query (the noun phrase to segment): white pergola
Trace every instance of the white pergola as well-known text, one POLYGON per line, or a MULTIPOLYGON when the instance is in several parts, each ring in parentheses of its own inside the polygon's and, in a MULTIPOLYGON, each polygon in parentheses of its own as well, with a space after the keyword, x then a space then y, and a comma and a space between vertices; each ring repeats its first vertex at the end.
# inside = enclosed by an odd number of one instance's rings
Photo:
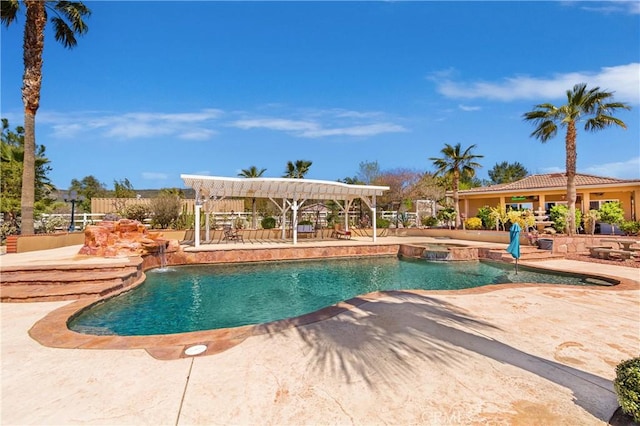
POLYGON ((237 178, 181 174, 182 178, 186 187, 194 188, 196 194, 195 213, 195 247, 200 246, 200 213, 203 203, 207 200, 219 200, 229 197, 269 198, 279 209, 283 219, 282 233, 285 237, 285 215, 291 208, 293 219, 292 227, 293 245, 297 244, 297 212, 307 200, 334 200, 345 213, 345 229, 348 230, 348 212, 355 199, 361 199, 372 211, 373 241, 376 242, 376 197, 382 195, 384 191, 390 190, 388 186, 355 185, 338 182, 306 179, 278 178, 237 178), (281 205, 274 200, 282 200, 281 205), (339 201, 343 201, 344 205, 340 205, 339 201))

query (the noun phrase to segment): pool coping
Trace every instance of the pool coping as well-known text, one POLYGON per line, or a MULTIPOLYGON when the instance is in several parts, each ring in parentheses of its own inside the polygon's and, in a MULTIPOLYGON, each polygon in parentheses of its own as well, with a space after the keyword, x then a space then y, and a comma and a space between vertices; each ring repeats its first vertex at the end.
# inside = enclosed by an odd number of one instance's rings
MULTIPOLYGON (((48 347, 72 349, 143 349, 152 357, 159 360, 172 360, 197 356, 213 355, 234 347, 250 337, 277 332, 326 320, 342 313, 385 297, 401 294, 434 295, 455 294, 455 295, 487 293, 503 289, 531 287, 583 289, 574 285, 529 283, 490 284, 474 288, 457 290, 400 290, 377 292, 361 295, 305 315, 262 324, 242 326, 238 327, 171 334, 143 336, 91 335, 74 332, 67 327, 68 320, 93 304, 130 290, 142 284, 146 277, 144 273, 134 284, 103 297, 81 299, 52 311, 33 325, 29 331, 29 335, 41 344, 48 347), (194 345, 204 345, 208 348, 203 352, 193 356, 185 355, 185 350, 194 345)), ((604 291, 640 290, 640 282, 622 277, 598 273, 581 273, 585 275, 620 282, 612 286, 588 286, 589 290, 604 291)), ((523 266, 554 272, 565 273, 569 271, 546 266, 538 261, 533 262, 519 262, 523 266)))

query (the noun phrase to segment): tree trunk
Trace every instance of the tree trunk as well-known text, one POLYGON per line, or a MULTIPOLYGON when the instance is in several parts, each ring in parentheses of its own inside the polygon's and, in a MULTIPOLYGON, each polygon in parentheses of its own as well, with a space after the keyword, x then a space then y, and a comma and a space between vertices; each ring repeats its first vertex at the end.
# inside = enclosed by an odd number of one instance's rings
POLYGON ((458 192, 460 175, 456 169, 453 176, 453 194, 455 214, 455 229, 459 229, 461 221, 460 219, 459 196, 458 192))
POLYGON ((567 187, 568 214, 567 221, 567 233, 571 236, 576 233, 576 225, 575 220, 576 214, 576 201, 577 197, 575 185, 576 165, 577 152, 576 151, 576 126, 574 121, 570 121, 568 125, 565 143, 566 143, 566 165, 567 187))
POLYGON ((25 0, 26 9, 26 16, 23 51, 24 69, 22 93, 25 117, 24 151, 21 202, 21 234, 34 234, 34 227, 35 177, 35 118, 39 105, 42 76, 42 54, 44 47, 44 32, 46 20, 45 2, 38 0, 25 0))

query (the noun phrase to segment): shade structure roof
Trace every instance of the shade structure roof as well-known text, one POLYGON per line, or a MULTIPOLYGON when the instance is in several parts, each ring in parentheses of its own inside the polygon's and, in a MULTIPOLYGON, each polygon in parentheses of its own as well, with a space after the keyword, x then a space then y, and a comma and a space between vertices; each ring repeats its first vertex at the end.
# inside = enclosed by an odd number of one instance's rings
POLYGON ((305 179, 283 178, 237 178, 181 174, 185 186, 195 189, 197 199, 217 197, 215 198, 236 197, 304 199, 331 200, 350 200, 358 198, 367 198, 381 195, 390 188, 386 186, 356 185, 330 181, 305 179))

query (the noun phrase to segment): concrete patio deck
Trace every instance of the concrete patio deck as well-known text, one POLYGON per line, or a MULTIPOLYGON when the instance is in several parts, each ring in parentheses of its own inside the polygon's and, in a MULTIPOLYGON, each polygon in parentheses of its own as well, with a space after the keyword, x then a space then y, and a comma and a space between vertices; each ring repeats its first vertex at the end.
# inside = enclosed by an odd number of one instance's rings
MULTIPOLYGON (((640 354, 640 273, 638 269, 564 260, 547 260, 534 264, 558 270, 620 277, 627 281, 625 287, 595 288, 561 286, 505 285, 465 291, 394 292, 363 300, 336 316, 293 328, 267 330, 215 355, 160 361, 141 349, 59 349, 42 346, 28 335, 33 325, 47 314, 71 302, 7 303, 0 304, 2 373, 1 424, 357 424, 605 424, 618 406, 612 384, 617 363, 640 354)), ((0 256, 1 265, 67 262, 74 250, 67 248, 49 251, 0 256)))

